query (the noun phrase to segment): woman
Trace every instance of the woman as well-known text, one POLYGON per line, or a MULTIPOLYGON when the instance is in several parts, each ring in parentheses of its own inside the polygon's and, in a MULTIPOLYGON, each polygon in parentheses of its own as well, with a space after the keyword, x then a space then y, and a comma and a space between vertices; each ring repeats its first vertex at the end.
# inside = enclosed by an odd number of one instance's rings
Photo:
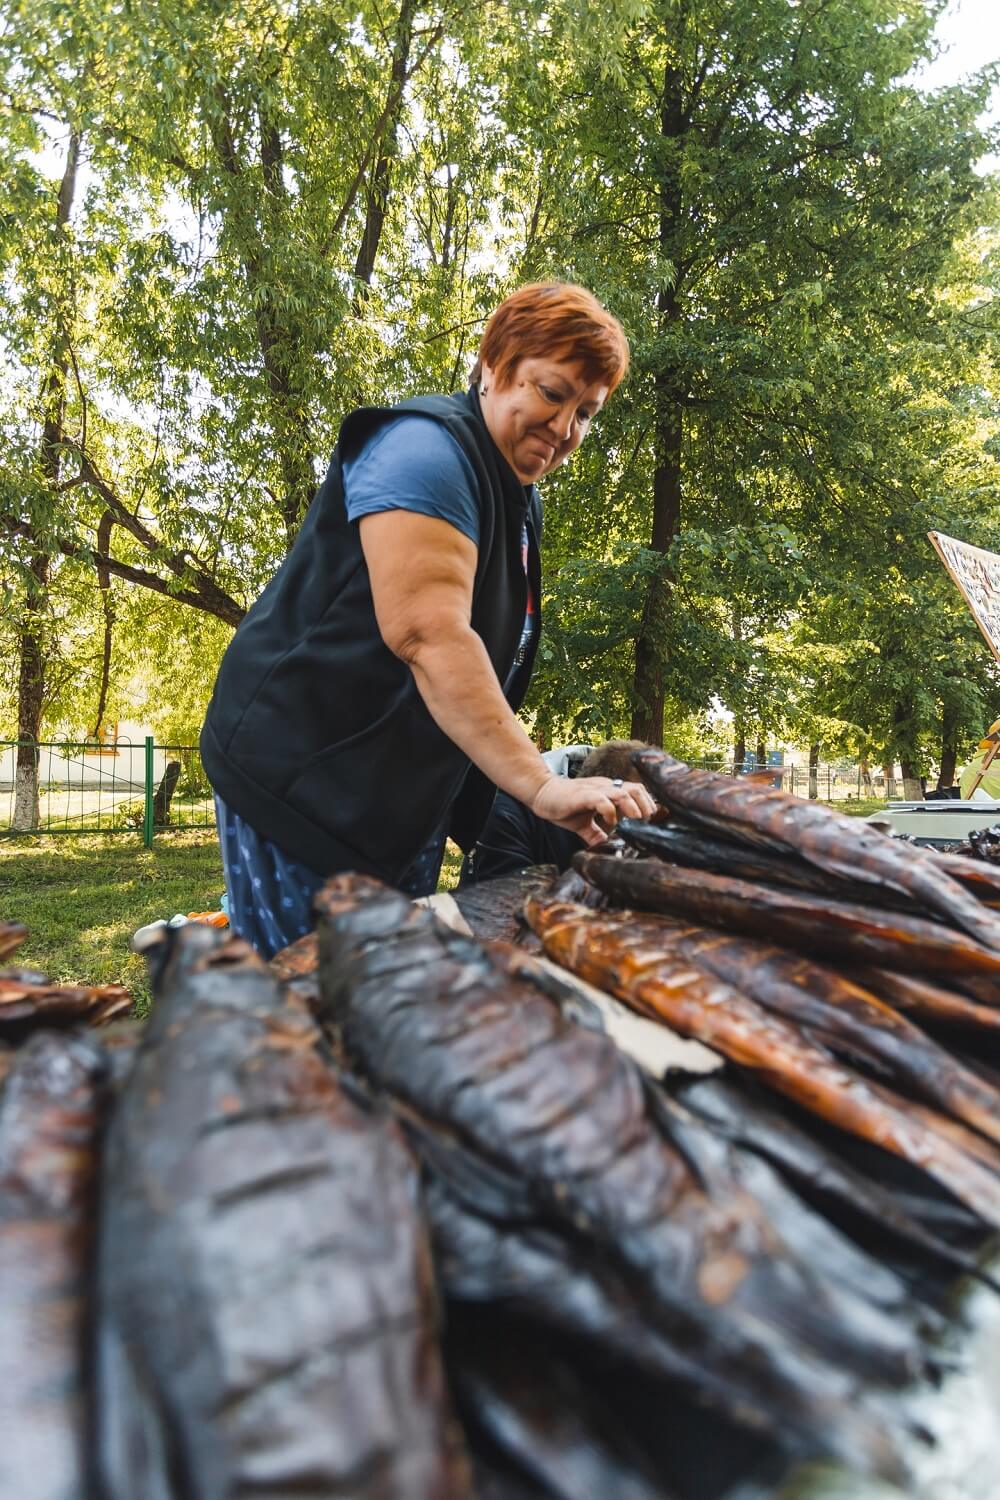
POLYGON ((544 818, 594 843, 622 816, 648 816, 653 803, 643 788, 602 777, 567 779, 552 775, 514 715, 528 686, 539 632, 541 506, 534 484, 571 456, 628 366, 628 346, 619 324, 588 291, 567 283, 523 286, 499 307, 486 325, 468 393, 416 398, 393 408, 363 409, 346 418, 328 474, 283 565, 241 625, 224 657, 201 740, 203 763, 215 790, 232 925, 267 957, 312 927, 311 896, 326 877, 344 869, 371 873, 415 896, 435 890, 447 835, 469 851, 485 823, 497 786, 544 818))

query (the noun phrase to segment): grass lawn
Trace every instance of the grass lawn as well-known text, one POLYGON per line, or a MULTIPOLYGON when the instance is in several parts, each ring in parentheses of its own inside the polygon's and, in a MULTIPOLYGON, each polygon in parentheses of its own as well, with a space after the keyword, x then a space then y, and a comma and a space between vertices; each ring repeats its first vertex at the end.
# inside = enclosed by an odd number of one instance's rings
POLYGON ((888 810, 893 805, 882 798, 864 799, 840 800, 826 804, 847 815, 867 817, 874 813, 888 810))
POLYGON ((140 1013, 149 1007, 144 961, 129 951, 130 936, 139 927, 158 918, 169 919, 174 913, 218 909, 223 888, 221 858, 214 834, 201 830, 160 834, 149 851, 133 836, 74 835, 0 840, 0 917, 28 925, 29 937, 12 962, 38 969, 57 982, 123 983, 131 990, 140 1013))

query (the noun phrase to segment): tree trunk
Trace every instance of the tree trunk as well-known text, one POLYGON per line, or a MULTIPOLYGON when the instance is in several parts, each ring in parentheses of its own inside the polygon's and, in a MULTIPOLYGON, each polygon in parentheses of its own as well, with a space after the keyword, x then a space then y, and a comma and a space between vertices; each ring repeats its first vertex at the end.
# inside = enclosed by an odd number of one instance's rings
POLYGON ((940 792, 954 787, 957 765, 958 754, 957 747, 954 743, 948 744, 942 743, 940 767, 936 786, 936 790, 940 792))
POLYGON ((739 776, 742 772, 746 756, 746 743, 745 732, 741 723, 737 720, 734 726, 735 731, 733 757, 733 767, 732 772, 733 776, 739 776))
POLYGON ((954 786, 959 747, 958 716, 951 704, 945 702, 942 715, 940 765, 936 788, 939 793, 954 786))
POLYGON ((887 800, 892 800, 896 795, 895 765, 891 762, 883 763, 883 772, 885 788, 885 793, 887 800))
MULTIPOLYGON (((631 737, 662 746, 665 691, 663 651, 672 592, 666 556, 679 530, 681 503, 681 465, 683 434, 682 393, 671 368, 659 366, 654 373, 655 400, 653 506, 650 548, 661 554, 662 562, 651 582, 636 642, 631 737)), ((682 194, 674 150, 667 148, 659 185, 659 246, 662 260, 671 260, 682 210, 682 194)), ((665 141, 674 141, 686 130, 680 72, 668 64, 665 69, 660 114, 661 134, 665 141)), ((676 283, 657 293, 658 326, 662 335, 681 316, 676 283)))
POLYGON ((758 740, 755 747, 755 770, 758 771, 766 767, 767 762, 766 757, 766 746, 764 741, 758 740))
POLYGON ((924 796, 919 764, 907 758, 901 758, 900 765, 903 784, 903 799, 909 801, 922 801, 924 796))
MULTIPOLYGON (((380 154, 371 175, 366 196, 366 214, 364 228, 355 266, 355 275, 366 287, 370 285, 378 249, 384 226, 390 192, 392 159, 396 155, 398 135, 408 71, 414 19, 417 9, 417 0, 402 0, 396 24, 389 84, 384 115, 386 122, 380 154)), ((356 312, 363 303, 358 297, 355 306, 356 312)))
MULTIPOLYGON (((42 622, 52 565, 48 552, 37 546, 29 558, 25 576, 26 596, 19 634, 17 721, 18 746, 15 769, 15 798, 10 830, 23 833, 37 827, 39 822, 39 748, 45 693, 45 651, 42 622)), ((68 360, 68 334, 56 318, 52 332, 52 361, 42 389, 43 422, 39 451, 39 467, 54 491, 59 482, 68 360)), ((75 132, 69 138, 66 161, 56 205, 56 226, 61 231, 68 223, 74 199, 81 141, 75 132)), ((29 525, 26 535, 33 536, 29 525)))
POLYGON ((173 760, 167 763, 153 799, 153 819, 154 827, 164 827, 170 823, 169 809, 181 772, 181 762, 173 760))
MULTIPOLYGON (((115 613, 110 574, 107 566, 99 562, 96 567, 104 621, 104 632, 100 682, 93 727, 89 738, 101 742, 109 687, 115 613)), ((99 555, 106 557, 110 550, 113 515, 107 510, 99 523, 97 535, 97 550, 99 555)))
POLYGON ((820 750, 820 743, 811 743, 809 749, 808 798, 815 801, 818 797, 818 773, 820 750))
POLYGON ((860 769, 862 785, 862 789, 865 796, 870 798, 874 795, 874 791, 869 761, 866 757, 861 757, 860 764, 860 769))
POLYGON ((923 799, 923 790, 920 778, 920 757, 917 749, 914 725, 914 713, 908 704, 896 703, 893 713, 894 739, 902 777, 904 800, 919 801, 923 799))
POLYGON ((27 832, 37 828, 40 820, 39 789, 39 747, 45 683, 45 655, 38 621, 44 605, 44 591, 50 573, 50 560, 40 553, 30 562, 29 571, 32 580, 25 605, 19 644, 17 747, 15 771, 15 797, 10 831, 27 832))

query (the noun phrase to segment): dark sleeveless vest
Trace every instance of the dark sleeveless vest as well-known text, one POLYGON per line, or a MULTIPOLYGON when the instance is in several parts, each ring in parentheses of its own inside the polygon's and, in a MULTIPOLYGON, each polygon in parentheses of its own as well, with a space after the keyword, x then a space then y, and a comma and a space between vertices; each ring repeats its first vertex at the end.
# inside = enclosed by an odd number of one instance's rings
MULTIPOLYGON (((434 723, 417 691, 410 668, 390 652, 379 635, 357 527, 347 520, 340 462, 391 416, 413 412, 442 422, 468 456, 477 480, 480 530, 471 619, 502 684, 510 672, 523 628, 527 593, 521 550, 522 521, 527 520, 531 595, 539 608, 541 508, 534 488, 526 490, 491 440, 474 390, 459 395, 418 397, 393 408, 363 408, 345 419, 331 465, 285 561, 239 627, 222 660, 200 743, 207 776, 224 801, 260 834, 320 875, 355 869, 395 883, 443 821, 462 850, 471 850, 490 811, 495 789, 434 723)), ((507 694, 513 708, 518 708, 530 678, 537 629, 531 650, 507 694)))

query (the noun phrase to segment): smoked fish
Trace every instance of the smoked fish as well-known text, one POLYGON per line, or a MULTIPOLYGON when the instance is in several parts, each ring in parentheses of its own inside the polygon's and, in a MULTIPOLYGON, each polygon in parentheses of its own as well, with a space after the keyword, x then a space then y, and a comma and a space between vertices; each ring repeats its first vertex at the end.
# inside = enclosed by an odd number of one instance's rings
POLYGON ((40 1029, 62 1029, 83 1025, 100 1027, 128 1012, 132 1004, 131 994, 121 984, 93 987, 49 984, 41 975, 11 977, 0 973, 0 1038, 14 1043, 40 1029))
POLYGON ((823 1282, 791 1254, 752 1198, 731 1181, 711 1196, 648 1102, 646 1077, 605 1035, 564 1018, 557 1003, 526 980, 516 980, 473 939, 451 932, 399 894, 366 877, 338 875, 317 895, 325 1021, 338 1030, 347 1057, 375 1088, 496 1170, 520 1181, 537 1215, 545 1217, 624 1277, 646 1320, 707 1375, 741 1384, 741 1403, 728 1414, 782 1434, 801 1450, 851 1453, 854 1461, 884 1472, 898 1469, 898 1454, 887 1428, 854 1402, 860 1386, 844 1357, 844 1337, 823 1282))
MULTIPOLYGON (((432 1236, 439 1284, 452 1315, 456 1307, 492 1307, 504 1318, 518 1319, 547 1329, 549 1336, 566 1340, 606 1368, 692 1390, 719 1411, 740 1407, 740 1383, 724 1370, 704 1369, 692 1353, 671 1343, 645 1316, 624 1275, 536 1213, 517 1190, 499 1206, 495 1172, 485 1172, 485 1182, 468 1193, 469 1176, 456 1187, 447 1165, 442 1168, 440 1147, 424 1154, 425 1180, 424 1201, 432 1236)), ((851 1286, 834 1289, 829 1300, 839 1303, 831 1332, 831 1357, 842 1357, 857 1372, 896 1387, 913 1379, 921 1368, 921 1354, 902 1321, 885 1322, 889 1273, 848 1251, 840 1264, 841 1273, 864 1264, 873 1274, 851 1286)), ((809 1210, 796 1205, 796 1220, 809 1216, 809 1210)), ((803 1235, 807 1232, 797 1223, 792 1232, 803 1235)))
POLYGON ((23 924, 7 922, 0 922, 0 959, 5 959, 15 952, 25 940, 28 934, 28 930, 23 924))
POLYGON ((867 1361, 859 1370, 886 1386, 903 1387, 927 1371, 910 1292, 894 1271, 857 1246, 794 1191, 773 1164, 707 1125, 704 1117, 687 1109, 685 1102, 654 1086, 653 1095, 657 1109, 669 1117, 669 1132, 711 1191, 713 1182, 736 1182, 760 1205, 792 1251, 821 1276, 828 1295, 839 1307, 845 1359, 850 1362, 865 1347, 867 1361))
POLYGON ((135 1061, 112 1107, 104 1161, 98 1269, 101 1316, 96 1335, 96 1447, 103 1500, 158 1496, 181 1500, 285 1500, 294 1495, 350 1495, 353 1500, 461 1500, 469 1494, 467 1461, 444 1381, 429 1247, 419 1214, 417 1170, 396 1127, 328 1066, 317 1029, 303 1005, 283 1003, 277 984, 245 943, 195 923, 163 934, 147 951, 156 999, 135 1061))
POLYGON ((91 1294, 91 1259, 100 1131, 106 1099, 105 1068, 100 1049, 87 1037, 42 1034, 31 1039, 13 1056, 0 1098, 0 1494, 13 1500, 83 1500, 89 1495, 86 1448, 88 1374, 86 1340, 91 1294))
POLYGON ((927 848, 923 852, 939 863, 950 877, 972 893, 985 905, 1000 910, 1000 866, 994 863, 967 856, 955 851, 949 851, 927 848))
POLYGON ((531 1329, 476 1322, 464 1334, 449 1339, 449 1373, 467 1429, 503 1455, 507 1464, 533 1483, 548 1500, 582 1500, 587 1497, 621 1500, 672 1500, 669 1464, 669 1423, 660 1425, 654 1452, 644 1451, 608 1398, 607 1383, 594 1378, 596 1371, 581 1372, 570 1360, 540 1346, 531 1329))
POLYGON ((880 1184, 766 1101, 765 1089, 734 1074, 690 1075, 670 1084, 682 1103, 728 1139, 772 1164, 807 1200, 822 1207, 832 1222, 861 1221, 879 1241, 887 1235, 910 1255, 979 1279, 1000 1292, 998 1281, 983 1272, 976 1259, 937 1234, 932 1227, 903 1207, 896 1192, 880 1184))
MULTIPOLYGON (((624 819, 616 827, 615 834, 631 847, 674 863, 750 880, 835 896, 845 900, 871 902, 892 909, 923 913, 927 910, 906 894, 827 871, 790 852, 779 853, 731 838, 721 837, 683 823, 661 821, 662 815, 648 820, 624 819)), ((1000 868, 981 861, 922 847, 921 855, 939 863, 943 871, 987 906, 1000 909, 1000 868)))
POLYGON ((1000 952, 1000 914, 987 908, 949 875, 941 863, 909 844, 904 847, 864 821, 768 787, 742 785, 741 780, 690 767, 659 750, 649 749, 635 752, 633 761, 652 793, 664 804, 699 825, 771 850, 795 853, 814 866, 853 881, 861 881, 909 896, 924 909, 965 932, 987 948, 1000 952))
POLYGON ((800 1102, 821 1117, 912 1162, 943 1185, 987 1223, 1000 1228, 1000 1178, 980 1159, 979 1145, 992 1152, 991 1145, 966 1131, 969 1140, 960 1147, 961 1127, 921 1109, 835 1060, 828 1050, 781 1017, 772 1014, 737 990, 683 958, 664 953, 658 924, 637 919, 633 912, 594 913, 567 902, 534 898, 528 901, 527 915, 550 957, 647 1014, 657 1016, 682 1034, 697 1039, 753 1072, 771 1087, 800 1102))
POLYGON ((925 1022, 981 1029, 988 1032, 1000 1032, 1000 1007, 978 1003, 940 985, 934 984, 913 974, 903 974, 879 967, 860 967, 855 972, 856 981, 897 1010, 907 1012, 925 1022))
POLYGON ((762 935, 812 955, 948 978, 963 988, 994 992, 1000 1005, 1000 952, 981 946, 965 934, 928 920, 836 900, 669 865, 657 859, 616 859, 581 850, 574 858, 574 866, 584 877, 620 904, 661 912, 754 937, 762 935))
POLYGON ((797 1025, 847 1061, 870 1067, 891 1083, 915 1094, 1000 1144, 1000 1093, 980 1077, 968 1070, 917 1026, 849 977, 779 946, 664 917, 647 920, 663 950, 715 975, 763 1006, 797 1025))
POLYGON ((895 909, 917 910, 911 899, 896 892, 879 890, 826 871, 791 853, 776 853, 728 838, 713 836, 700 828, 656 820, 622 819, 615 831, 631 848, 670 863, 742 879, 855 901, 878 901, 895 909))

